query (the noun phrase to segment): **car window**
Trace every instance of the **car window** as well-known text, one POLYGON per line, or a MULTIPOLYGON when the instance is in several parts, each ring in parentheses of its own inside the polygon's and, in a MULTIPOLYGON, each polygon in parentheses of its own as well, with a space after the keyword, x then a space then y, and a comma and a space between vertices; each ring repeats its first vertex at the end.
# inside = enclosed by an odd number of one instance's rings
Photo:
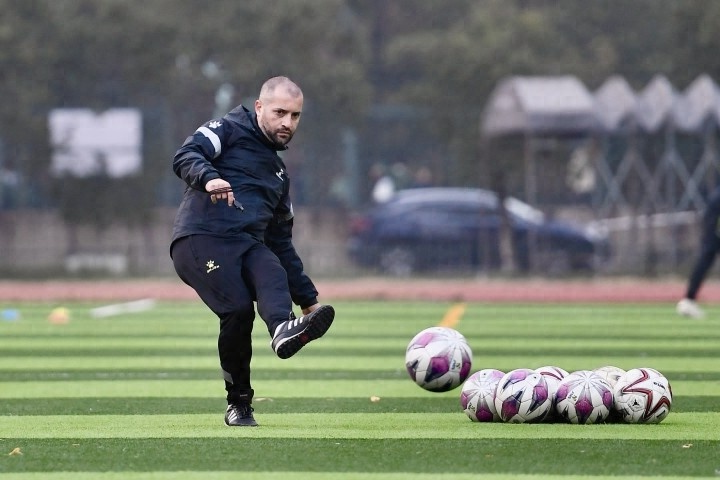
MULTIPOLYGON (((420 192, 424 189, 400 190, 391 202, 383 206, 385 214, 398 215, 420 216, 425 217, 422 221, 426 225, 435 222, 428 217, 446 218, 451 216, 459 222, 467 222, 472 217, 478 216, 482 218, 496 218, 498 214, 497 207, 497 198, 494 193, 481 190, 474 191, 474 195, 465 195, 466 192, 440 192, 434 189, 429 189, 429 192, 420 192)), ((522 222, 537 225, 544 223, 545 217, 543 212, 524 202, 514 197, 507 197, 504 203, 512 218, 522 222)))
POLYGON ((452 207, 448 205, 438 204, 428 204, 417 210, 424 215, 430 217, 437 217, 442 218, 450 216, 455 214, 452 207))
POLYGON ((423 210, 429 213, 440 215, 456 215, 477 214, 477 209, 470 206, 463 205, 449 204, 434 204, 428 205, 423 210))
POLYGON ((484 206, 480 206, 476 204, 465 204, 442 203, 438 204, 429 204, 416 211, 423 217, 422 223, 440 225, 444 227, 459 227, 470 228, 478 224, 481 218, 490 217, 496 217, 497 213, 494 209, 484 206))

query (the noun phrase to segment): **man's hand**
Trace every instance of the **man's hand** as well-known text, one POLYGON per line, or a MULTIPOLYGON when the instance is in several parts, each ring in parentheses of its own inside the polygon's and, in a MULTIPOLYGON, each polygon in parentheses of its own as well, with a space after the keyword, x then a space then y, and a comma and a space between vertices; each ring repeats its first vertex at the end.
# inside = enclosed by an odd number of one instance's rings
POLYGON ((218 200, 226 200, 229 207, 234 204, 234 195, 230 185, 227 181, 218 178, 218 179, 209 180, 205 186, 206 191, 210 193, 210 198, 213 204, 217 203, 218 200))

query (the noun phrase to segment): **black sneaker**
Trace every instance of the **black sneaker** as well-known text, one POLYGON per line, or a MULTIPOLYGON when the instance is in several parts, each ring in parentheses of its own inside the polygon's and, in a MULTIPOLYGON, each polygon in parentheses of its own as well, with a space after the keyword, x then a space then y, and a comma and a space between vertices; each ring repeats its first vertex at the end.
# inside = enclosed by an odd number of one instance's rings
POLYGON ((258 425, 253 416, 253 408, 248 404, 228 404, 225 416, 225 424, 228 426, 247 426, 254 427, 258 425))
POLYGON ((297 318, 292 317, 291 319, 282 323, 276 328, 271 345, 276 354, 282 359, 286 359, 294 355, 306 344, 323 336, 327 331, 331 325, 334 319, 335 312, 333 307, 329 305, 322 305, 311 313, 297 318))

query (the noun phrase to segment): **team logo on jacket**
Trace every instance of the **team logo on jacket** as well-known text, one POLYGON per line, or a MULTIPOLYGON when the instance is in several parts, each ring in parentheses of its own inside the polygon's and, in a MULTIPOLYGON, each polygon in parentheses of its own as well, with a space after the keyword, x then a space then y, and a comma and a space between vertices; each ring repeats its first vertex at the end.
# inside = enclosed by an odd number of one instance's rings
POLYGON ((214 260, 210 260, 206 263, 207 271, 206 273, 209 273, 216 269, 220 268, 220 266, 215 264, 215 262, 214 260))
POLYGON ((208 127, 214 129, 220 128, 219 127, 223 124, 219 121, 212 121, 208 123, 208 127))
POLYGON ((283 176, 285 173, 284 169, 280 169, 277 173, 276 171, 276 175, 281 181, 285 181, 283 179, 283 176))

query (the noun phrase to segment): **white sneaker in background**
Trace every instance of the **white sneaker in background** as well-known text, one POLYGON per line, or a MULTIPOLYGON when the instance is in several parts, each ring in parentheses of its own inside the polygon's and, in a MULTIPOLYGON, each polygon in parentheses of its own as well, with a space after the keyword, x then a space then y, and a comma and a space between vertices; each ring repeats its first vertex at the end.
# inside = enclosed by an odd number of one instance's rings
POLYGON ((704 317, 704 312, 697 303, 693 300, 688 298, 684 298, 677 303, 676 310, 679 315, 689 317, 695 319, 700 319, 704 317))

